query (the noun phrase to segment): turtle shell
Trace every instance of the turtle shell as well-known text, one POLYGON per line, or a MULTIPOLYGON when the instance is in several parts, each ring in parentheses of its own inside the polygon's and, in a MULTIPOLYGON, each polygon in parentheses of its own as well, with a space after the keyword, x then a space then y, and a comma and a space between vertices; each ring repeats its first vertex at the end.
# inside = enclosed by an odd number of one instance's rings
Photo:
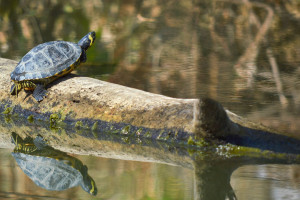
POLYGON ((20 61, 13 72, 11 74, 11 79, 15 81, 19 81, 39 79, 43 79, 54 76, 54 75, 59 73, 66 69, 73 64, 80 58, 82 51, 81 47, 75 43, 63 41, 54 41, 50 42, 44 43, 35 47, 26 54, 20 61))
POLYGON ((67 189, 78 185, 82 185, 83 177, 81 173, 76 169, 62 161, 47 157, 38 156, 21 153, 12 153, 17 163, 27 176, 39 186, 48 190, 52 190, 59 191, 67 189))

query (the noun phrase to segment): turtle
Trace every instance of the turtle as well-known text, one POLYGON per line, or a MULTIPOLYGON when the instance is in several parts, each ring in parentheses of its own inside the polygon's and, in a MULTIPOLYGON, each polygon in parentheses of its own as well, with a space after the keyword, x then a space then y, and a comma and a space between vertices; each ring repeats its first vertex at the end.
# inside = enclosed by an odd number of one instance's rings
POLYGON ((87 192, 95 196, 97 193, 97 188, 95 182, 88 174, 88 168, 78 159, 69 155, 64 152, 55 149, 48 145, 42 136, 39 135, 33 139, 33 138, 28 136, 24 139, 14 132, 12 132, 11 139, 12 137, 12 142, 16 145, 12 153, 12 155, 15 159, 19 166, 28 177, 38 186, 48 190, 55 191, 60 191, 68 189, 79 185, 87 192))
POLYGON ((19 62, 10 76, 14 84, 11 87, 10 91, 11 95, 17 95, 23 89, 27 91, 33 91, 32 95, 38 102, 42 101, 47 94, 46 85, 52 82, 58 78, 63 76, 69 73, 75 69, 80 63, 84 63, 87 59, 86 54, 87 49, 92 46, 96 38, 96 33, 93 31, 85 35, 77 44, 72 42, 64 41, 52 41, 37 45, 26 54, 19 62))

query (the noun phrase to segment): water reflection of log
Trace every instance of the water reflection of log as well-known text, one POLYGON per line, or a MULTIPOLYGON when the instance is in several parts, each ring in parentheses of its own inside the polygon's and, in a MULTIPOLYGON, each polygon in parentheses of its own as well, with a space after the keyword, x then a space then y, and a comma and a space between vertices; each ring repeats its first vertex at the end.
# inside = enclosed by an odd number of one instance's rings
MULTIPOLYGON (((33 137, 38 133, 43 136, 49 145, 53 148, 58 149, 64 152, 80 154, 86 154, 103 157, 126 160, 163 163, 193 169, 195 170, 195 199, 234 199, 235 195, 230 183, 231 174, 241 166, 252 164, 260 164, 279 163, 283 164, 296 163, 300 163, 296 156, 277 156, 273 154, 263 154, 252 152, 247 153, 246 150, 243 155, 227 154, 226 151, 219 153, 212 148, 207 147, 200 149, 194 149, 193 147, 179 146, 174 146, 169 143, 150 140, 138 139, 126 135, 120 136, 112 134, 108 135, 104 133, 90 133, 83 130, 76 132, 66 129, 64 131, 56 130, 50 130, 46 127, 43 127, 43 123, 37 124, 28 122, 16 121, 9 124, 1 124, 0 131, 0 137, 2 142, 6 147, 10 142, 10 131, 21 131, 23 138, 29 135, 33 137)), ((25 147, 29 149, 30 144, 25 147)), ((49 153, 44 155, 50 155, 49 153)), ((61 154, 66 155, 66 153, 61 154)))
POLYGON ((213 158, 205 160, 195 160, 194 164, 195 176, 195 187, 196 199, 207 200, 223 200, 228 199, 233 200, 237 199, 233 188, 230 183, 232 173, 239 168, 243 166, 252 165, 277 164, 290 164, 289 160, 279 159, 267 159, 269 158, 261 159, 249 159, 245 157, 243 158, 229 158, 224 160, 222 159, 213 159, 213 158))
POLYGON ((232 200, 236 198, 233 188, 231 186, 230 181, 231 175, 238 166, 234 162, 230 161, 209 161, 200 163, 202 162, 195 163, 195 178, 196 194, 197 194, 195 199, 204 200, 223 200, 227 199, 232 200))

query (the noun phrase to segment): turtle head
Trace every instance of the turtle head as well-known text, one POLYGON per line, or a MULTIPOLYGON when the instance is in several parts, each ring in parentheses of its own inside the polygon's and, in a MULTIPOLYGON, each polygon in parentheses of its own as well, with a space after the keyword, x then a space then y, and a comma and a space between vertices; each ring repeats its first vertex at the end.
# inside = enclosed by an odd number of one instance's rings
POLYGON ((78 43, 78 45, 82 47, 85 51, 93 44, 96 38, 96 35, 94 31, 93 31, 91 32, 90 32, 81 39, 78 43))
POLYGON ((96 196, 98 191, 97 188, 95 181, 88 175, 87 170, 88 170, 86 166, 84 164, 81 170, 82 176, 83 176, 83 180, 80 184, 83 189, 84 190, 90 194, 96 196))
POLYGON ((80 184, 83 189, 84 190, 90 194, 94 196, 96 196, 98 192, 95 182, 90 176, 84 178, 85 183, 82 183, 80 184))

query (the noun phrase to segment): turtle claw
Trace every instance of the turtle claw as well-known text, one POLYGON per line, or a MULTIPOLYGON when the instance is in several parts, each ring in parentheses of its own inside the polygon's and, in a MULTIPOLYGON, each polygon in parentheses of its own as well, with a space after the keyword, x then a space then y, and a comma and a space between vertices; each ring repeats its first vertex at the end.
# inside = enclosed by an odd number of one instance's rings
POLYGON ((43 85, 36 85, 36 87, 33 92, 33 96, 38 102, 42 101, 47 94, 47 89, 46 91, 43 85))
POLYGON ((38 135, 33 141, 38 150, 40 150, 46 147, 47 146, 48 146, 46 142, 42 136, 40 135, 38 135))

